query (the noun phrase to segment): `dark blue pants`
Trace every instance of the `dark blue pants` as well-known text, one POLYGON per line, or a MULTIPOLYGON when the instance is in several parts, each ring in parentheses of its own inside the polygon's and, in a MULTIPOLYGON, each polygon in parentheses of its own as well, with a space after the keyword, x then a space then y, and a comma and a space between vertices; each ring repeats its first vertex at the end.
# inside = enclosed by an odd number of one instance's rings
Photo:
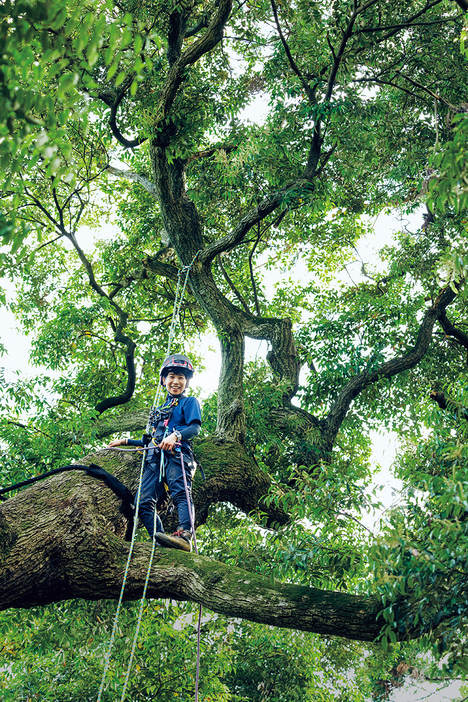
MULTIPOLYGON (((184 454, 184 464, 189 497, 188 503, 184 485, 180 453, 172 454, 164 450, 164 467, 165 477, 173 501, 178 511, 179 527, 185 530, 191 531, 190 508, 194 519, 194 510, 191 492, 191 462, 189 457, 184 454)), ((141 484, 139 510, 139 515, 149 534, 152 538, 156 525, 156 532, 164 532, 164 528, 160 518, 155 512, 157 501, 165 494, 164 478, 160 479, 160 451, 155 451, 150 462, 146 462, 141 484)))

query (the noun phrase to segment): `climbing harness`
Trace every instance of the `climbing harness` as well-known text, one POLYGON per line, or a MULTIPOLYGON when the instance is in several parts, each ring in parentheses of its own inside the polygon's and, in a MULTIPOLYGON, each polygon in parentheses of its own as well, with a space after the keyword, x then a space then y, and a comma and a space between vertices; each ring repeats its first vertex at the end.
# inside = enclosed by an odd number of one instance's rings
MULTIPOLYGON (((136 536, 141 490, 141 486, 145 463, 145 451, 143 453, 140 470, 138 490, 135 501, 135 510, 132 536, 121 588, 106 656, 102 679, 96 702, 101 702, 105 682, 110 664, 112 650, 114 642, 126 584, 136 536)), ((135 634, 132 644, 128 666, 122 689, 121 702, 124 702, 141 624, 146 594, 153 562, 156 544, 156 520, 157 514, 155 508, 154 515, 154 527, 151 552, 141 599, 135 634)), ((198 250, 189 265, 179 270, 172 318, 170 328, 166 356, 170 355, 181 307, 184 297, 190 271, 197 257, 201 250, 198 250), (182 285, 182 277, 185 273, 185 279, 182 285)), ((161 389, 161 383, 158 384, 154 402, 149 414, 146 433, 150 434, 155 419, 164 407, 158 407, 159 397, 161 389)), ((197 651, 197 672, 195 688, 195 702, 198 702, 198 678, 200 651, 200 647, 198 642, 197 651)), ((188 487, 186 491, 191 522, 192 533, 194 538, 195 553, 197 553, 192 510, 188 500, 188 487)), ((200 605, 198 626, 201 627, 201 605, 200 605)), ((186 479, 182 457, 182 468, 185 485, 186 479)))

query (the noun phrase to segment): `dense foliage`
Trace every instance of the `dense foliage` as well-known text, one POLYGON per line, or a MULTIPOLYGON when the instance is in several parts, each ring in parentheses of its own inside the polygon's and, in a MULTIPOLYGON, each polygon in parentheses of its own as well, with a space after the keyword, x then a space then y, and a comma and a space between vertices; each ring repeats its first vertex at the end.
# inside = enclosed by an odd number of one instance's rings
MULTIPOLYGON (((136 432, 134 417, 150 408, 167 344, 180 272, 190 272, 172 351, 187 351, 201 370, 210 333, 217 335, 223 360, 218 390, 204 401, 203 441, 194 447, 210 479, 222 474, 228 488, 203 499, 198 537, 203 555, 281 582, 375 598, 380 631, 356 641, 270 627, 208 613, 203 624, 201 699, 245 701, 385 699, 406 681, 465 675, 468 670, 468 428, 466 276, 468 264, 468 95, 465 2, 405 0, 396 4, 374 0, 230 2, 226 0, 7 1, 0 9, 0 104, 1 266, 6 282, 2 296, 31 342, 31 362, 42 369, 36 377, 1 378, 1 482, 7 485, 99 450, 107 436, 136 432), (362 516, 379 505, 373 490, 372 431, 395 432, 400 446, 394 473, 405 485, 397 505, 385 513, 375 534, 362 525, 362 516), (392 238, 373 231, 378 214, 420 215, 420 226, 405 227, 392 238), (225 466, 212 463, 206 446, 232 446, 232 487, 225 466), (267 357, 244 362, 245 337, 268 342, 267 357), (258 474, 240 480, 249 499, 239 495, 236 457, 246 457, 258 474), (96 244, 82 243, 91 229, 98 234, 96 244), (378 258, 368 263, 368 246, 378 247, 378 258)), ((3 700, 94 700, 115 604, 75 600, 29 610, 7 610, 1 614, 0 685, 3 700)), ((193 606, 148 600, 128 700, 187 700, 193 694, 195 643, 193 606)), ((125 605, 105 700, 119 696, 137 613, 129 602, 125 605)))

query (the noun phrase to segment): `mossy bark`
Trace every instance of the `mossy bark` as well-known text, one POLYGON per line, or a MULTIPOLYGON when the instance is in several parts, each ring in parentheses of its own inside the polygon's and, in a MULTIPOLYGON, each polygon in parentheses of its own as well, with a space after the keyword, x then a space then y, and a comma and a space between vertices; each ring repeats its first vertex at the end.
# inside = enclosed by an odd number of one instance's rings
MULTIPOLYGON (((106 486, 80 472, 60 474, 36 484, 0 505, 0 609, 15 607, 25 608, 73 598, 99 599, 104 598, 116 599, 120 592, 129 546, 123 539, 127 523, 119 511, 119 500, 106 486)), ((200 602, 212 611, 274 625, 369 641, 378 634, 379 628, 375 618, 380 603, 373 599, 272 582, 256 574, 196 555, 157 548, 149 583, 148 597, 167 598, 200 602)), ((136 599, 141 596, 148 564, 150 547, 149 543, 136 543, 129 571, 125 599, 136 599)), ((135 469, 126 455, 115 456, 107 452, 100 460, 121 479, 135 485, 135 469)))

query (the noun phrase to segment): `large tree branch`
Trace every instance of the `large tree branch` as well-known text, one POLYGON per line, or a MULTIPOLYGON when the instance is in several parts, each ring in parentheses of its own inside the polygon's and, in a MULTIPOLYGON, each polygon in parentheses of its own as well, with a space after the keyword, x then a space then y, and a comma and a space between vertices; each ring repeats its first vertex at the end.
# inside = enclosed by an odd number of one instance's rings
POLYGON ((96 421, 95 430, 96 437, 101 440, 116 434, 142 432, 146 429, 150 408, 146 408, 133 410, 127 410, 120 414, 114 414, 107 416, 101 417, 96 421))
POLYGON ((233 282, 226 270, 222 262, 221 255, 217 255, 217 260, 218 264, 225 279, 232 291, 236 296, 240 302, 245 311, 250 314, 249 308, 244 298, 233 282))
MULTIPOLYGON (((108 409, 129 402, 134 392, 136 381, 136 372, 134 358, 136 344, 130 337, 124 334, 123 330, 127 324, 128 316, 114 300, 112 296, 106 293, 96 280, 92 264, 78 243, 74 231, 67 231, 63 217, 64 207, 60 205, 56 188, 52 188, 52 196, 58 215, 58 220, 53 217, 32 193, 27 194, 33 199, 33 203, 54 223, 60 234, 57 238, 66 237, 73 245, 86 272, 90 286, 98 296, 107 300, 117 314, 118 319, 117 324, 111 321, 113 328, 115 341, 125 346, 125 359, 127 375, 126 387, 123 393, 104 399, 96 405, 96 411, 101 413, 108 409)), ((84 208, 84 204, 81 200, 79 189, 75 189, 72 193, 78 196, 81 204, 76 219, 76 228, 84 208)), ((90 183, 91 178, 85 182, 90 183)))
POLYGON ((230 153, 239 147, 236 145, 220 145, 222 146, 212 147, 207 149, 192 153, 187 159, 187 164, 201 158, 208 158, 218 152, 223 151, 226 153, 230 153))
MULTIPOLYGON (((197 259, 190 276, 193 291, 200 305, 211 319, 217 328, 220 340, 222 356, 222 363, 218 395, 218 431, 221 437, 231 440, 242 441, 244 432, 243 382, 244 336, 256 339, 268 340, 272 346, 266 357, 278 382, 282 383, 282 401, 283 407, 289 418, 297 412, 290 402, 296 393, 299 385, 300 359, 294 342, 291 319, 287 318, 280 319, 254 316, 249 310, 236 308, 216 287, 209 265, 200 266, 197 259)), ((309 426, 317 427, 319 423, 315 417, 307 413, 309 426)), ((305 418, 300 416, 302 426, 305 418)))
POLYGON ((243 316, 243 328, 246 335, 251 338, 268 340, 272 346, 266 357, 277 379, 285 382, 284 393, 284 398, 287 403, 296 393, 299 383, 299 375, 301 364, 294 340, 291 320, 287 318, 277 318, 259 317, 239 311, 239 316, 243 316))
MULTIPOLYGON (((232 440, 233 428, 228 426, 229 436, 216 435, 194 441, 194 450, 196 459, 205 472, 206 480, 202 480, 198 472, 194 486, 194 496, 197 524, 205 523, 210 506, 218 502, 230 502, 247 514, 263 514, 262 521, 265 517, 267 525, 284 524, 289 521, 289 516, 281 509, 272 504, 267 505, 265 499, 271 484, 271 477, 260 468, 255 461, 240 443, 232 440)), ((134 434, 144 431, 148 420, 149 409, 143 409, 99 419, 96 424, 96 435, 99 439, 127 432, 134 434)), ((120 458, 127 461, 137 470, 139 460, 133 452, 118 451, 120 458)), ((95 462, 101 464, 103 454, 96 454, 91 458, 95 462)), ((119 463, 116 470, 123 470, 119 463)), ((115 472, 111 464, 109 471, 115 472)), ((105 453, 106 460, 112 460, 105 453)), ((242 431, 246 430, 242 424, 242 431)))
POLYGON ((246 430, 245 410, 243 398, 243 381, 245 342, 245 336, 241 327, 233 318, 230 323, 224 323, 222 328, 217 327, 221 353, 221 368, 218 386, 217 415, 217 432, 220 438, 224 441, 244 442, 246 430))
POLYGON ((253 267, 253 256, 255 252, 257 246, 261 238, 262 234, 260 230, 260 223, 257 224, 258 230, 257 238, 249 254, 249 268, 254 299, 257 316, 261 315, 260 307, 258 297, 257 289, 253 267))
POLYGON ((112 320, 109 320, 114 331, 114 337, 115 341, 125 346, 125 358, 127 374, 127 382, 124 392, 116 396, 112 396, 103 400, 97 404, 95 408, 97 412, 101 413, 108 409, 125 403, 129 401, 133 395, 135 389, 136 379, 136 372, 134 358, 136 344, 131 338, 123 333, 123 329, 127 326, 128 315, 102 288, 96 280, 93 268, 91 263, 79 245, 75 236, 66 234, 67 238, 71 241, 87 273, 90 285, 95 292, 101 297, 107 300, 117 314, 118 320, 116 325, 112 320))
POLYGON ((220 0, 216 11, 213 15, 210 21, 206 32, 183 52, 179 59, 174 63, 169 72, 164 86, 161 93, 156 113, 158 116, 158 123, 161 123, 167 116, 172 106, 180 86, 184 79, 186 67, 194 64, 199 58, 213 49, 221 40, 223 35, 224 27, 229 17, 232 5, 231 0, 220 0))
POLYGON ((420 325, 414 346, 405 354, 384 363, 372 371, 365 370, 351 379, 340 392, 323 423, 324 438, 329 449, 332 448, 335 438, 352 402, 362 391, 366 387, 382 379, 387 379, 412 368, 418 364, 429 348, 432 338, 434 323, 443 316, 448 305, 452 303, 456 296, 456 294, 449 285, 443 290, 430 308, 426 312, 420 325))
POLYGON ((230 233, 213 243, 200 253, 199 261, 207 266, 220 253, 231 250, 240 244, 251 229, 253 227, 274 211, 283 201, 285 196, 292 195, 297 191, 299 197, 299 192, 300 188, 305 186, 310 189, 311 185, 309 181, 305 179, 300 179, 289 183, 265 198, 254 208, 243 217, 230 233))
MULTIPOLYGON (((121 499, 103 483, 81 472, 69 471, 39 482, 0 505, 0 609, 33 607, 75 598, 118 600, 130 546, 123 540, 129 523, 119 508, 121 499)), ((383 620, 378 617, 384 606, 379 596, 363 596, 277 582, 258 574, 203 557, 157 547, 149 578, 147 597, 195 601, 218 613, 277 626, 371 642, 379 636, 383 620)), ((147 543, 135 543, 123 599, 132 601, 141 597, 146 576, 151 545, 147 543)), ((409 613, 420 605, 409 597, 394 602, 400 612, 409 613)), ((415 626, 396 634, 402 637, 419 635, 415 626)), ((125 484, 121 469, 116 465, 116 477, 125 484)), ((131 487, 135 490, 136 469, 131 487)))
POLYGON ((130 171, 123 170, 108 166, 106 169, 108 173, 113 175, 131 180, 138 183, 144 187, 150 195, 151 195, 157 200, 158 194, 156 187, 147 177, 137 173, 130 171))
MULTIPOLYGON (((65 473, 38 483, 2 504, 0 508, 0 609, 15 607, 30 607, 73 598, 100 599, 118 599, 129 547, 122 539, 126 521, 119 511, 119 499, 107 488, 83 473, 65 473)), ((371 641, 378 635, 380 627, 376 616, 381 606, 378 599, 272 582, 267 578, 207 558, 157 548, 146 596, 199 602, 213 611, 278 626, 371 641)), ((125 600, 141 598, 151 545, 137 542, 129 569, 125 600)))
POLYGON ((467 334, 455 326, 448 318, 445 312, 439 317, 439 323, 441 324, 442 328, 447 336, 450 336, 457 340, 464 348, 468 350, 468 334, 467 334))
MULTIPOLYGON (((297 391, 300 363, 294 345, 290 320, 279 320, 257 317, 251 314, 244 303, 244 310, 239 310, 221 294, 214 282, 210 267, 212 260, 223 251, 233 248, 242 241, 249 230, 263 219, 279 205, 286 193, 290 194, 305 185, 310 186, 309 182, 301 180, 287 186, 269 198, 265 198, 256 208, 246 215, 230 234, 199 253, 190 275, 190 280, 194 294, 219 331, 222 354, 222 363, 218 401, 218 430, 223 438, 242 441, 245 433, 242 382, 244 334, 259 339, 268 339, 273 346, 267 357, 278 379, 286 381, 284 400, 287 405, 297 391)), ((164 189, 159 194, 165 223, 180 257, 184 262, 189 263, 194 254, 195 232, 199 222, 187 211, 190 203, 186 202, 187 218, 181 206, 175 199, 169 186, 170 178, 163 148, 153 145, 157 187, 133 173, 133 178, 149 190, 154 187, 164 189)), ((117 171, 119 175, 128 176, 125 172, 117 171)), ((109 171, 116 173, 116 168, 109 171)))
POLYGON ((169 279, 175 282, 178 282, 180 270, 176 266, 160 261, 157 256, 151 257, 147 257, 143 260, 142 264, 145 270, 148 270, 155 274, 169 279))
MULTIPOLYGON (((0 609, 33 607, 75 598, 94 600, 119 598, 130 546, 124 540, 128 523, 120 508, 121 498, 101 482, 81 472, 69 471, 37 483, 0 505, 0 609)), ((277 582, 258 574, 203 557, 157 547, 148 582, 147 597, 195 601, 216 612, 266 624, 365 641, 373 641, 379 636, 383 622, 379 615, 385 605, 379 596, 363 596, 277 582)), ((141 597, 148 567, 150 543, 135 543, 123 599, 134 600, 141 597)), ((392 602, 402 619, 415 612, 420 604, 409 595, 392 602)), ((124 459, 114 472, 121 482, 130 482, 134 492, 137 471, 133 471, 133 479, 128 481, 128 461, 124 459)), ((428 629, 409 625, 406 631, 395 630, 397 637, 417 636, 428 629)))
POLYGON ((129 337, 123 333, 123 328, 127 320, 126 316, 120 320, 114 334, 115 341, 125 345, 125 358, 127 377, 126 388, 122 393, 116 396, 112 396, 101 401, 96 405, 95 409, 100 414, 109 409, 129 402, 133 395, 136 383, 136 371, 134 358, 136 346, 135 342, 129 337))
POLYGON ((444 410, 448 408, 452 415, 457 415, 464 420, 468 420, 468 412, 467 408, 463 406, 463 404, 452 399, 446 396, 444 392, 435 390, 430 392, 430 399, 437 403, 440 408, 444 410))
POLYGON ((186 33, 186 28, 187 18, 186 13, 177 11, 172 11, 169 17, 168 43, 166 53, 169 66, 173 66, 180 57, 184 38, 186 33))
POLYGON ((134 148, 144 143, 147 139, 146 137, 131 139, 127 139, 121 132, 117 124, 117 115, 119 107, 124 97, 134 78, 134 74, 130 74, 125 81, 124 85, 117 91, 105 92, 99 94, 98 97, 106 104, 110 107, 109 125, 113 135, 120 144, 129 149, 134 148))
POLYGON ((188 38, 194 36, 199 33, 202 29, 207 28, 209 25, 210 14, 205 12, 196 25, 188 28, 185 33, 185 38, 188 38))
POLYGON ((353 33, 354 25, 358 16, 370 7, 376 4, 379 0, 368 0, 361 5, 356 6, 348 22, 347 26, 342 35, 340 45, 336 51, 332 51, 334 59, 328 80, 325 96, 325 100, 326 102, 330 101, 334 88, 339 68, 345 52, 348 43, 353 33))

